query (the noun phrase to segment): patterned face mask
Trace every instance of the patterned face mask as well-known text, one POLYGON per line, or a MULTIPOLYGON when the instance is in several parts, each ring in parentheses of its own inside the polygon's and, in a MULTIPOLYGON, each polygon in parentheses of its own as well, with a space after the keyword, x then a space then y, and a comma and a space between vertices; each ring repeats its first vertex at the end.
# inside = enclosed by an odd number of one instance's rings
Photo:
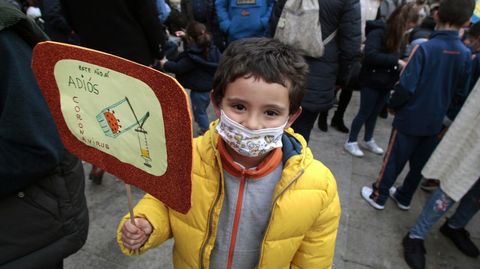
POLYGON ((216 127, 216 129, 219 134, 228 145, 238 153, 244 156, 251 157, 256 157, 267 153, 276 148, 282 147, 282 143, 281 138, 288 120, 281 126, 273 128, 268 128, 256 130, 251 130, 247 128, 227 117, 225 113, 221 110, 220 122, 216 127))

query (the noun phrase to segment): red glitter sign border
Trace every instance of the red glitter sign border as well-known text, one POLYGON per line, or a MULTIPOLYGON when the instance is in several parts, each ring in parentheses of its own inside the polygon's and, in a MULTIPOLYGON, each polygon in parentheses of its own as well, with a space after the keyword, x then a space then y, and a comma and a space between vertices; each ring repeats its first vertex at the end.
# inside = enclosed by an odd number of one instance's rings
POLYGON ((191 117, 187 94, 181 86, 173 79, 156 70, 113 55, 77 46, 55 42, 48 41, 37 44, 33 51, 32 67, 39 85, 52 114, 65 147, 80 158, 101 168, 123 180, 127 183, 138 187, 162 201, 169 207, 182 213, 187 213, 191 205, 192 142, 192 130, 191 117), (54 74, 54 68, 57 61, 65 59, 78 60, 110 69, 140 80, 147 84, 153 91, 161 104, 165 130, 167 159, 168 165, 165 174, 161 176, 155 176, 133 166, 122 162, 110 155, 92 147, 86 145, 75 137, 68 128, 64 120, 60 106, 60 97, 54 74))

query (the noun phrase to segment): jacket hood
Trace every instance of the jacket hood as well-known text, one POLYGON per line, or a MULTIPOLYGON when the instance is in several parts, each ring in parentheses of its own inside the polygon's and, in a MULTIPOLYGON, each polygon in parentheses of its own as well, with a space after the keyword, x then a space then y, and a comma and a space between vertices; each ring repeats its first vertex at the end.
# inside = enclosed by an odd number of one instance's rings
POLYGON ((369 32, 370 32, 377 29, 384 29, 386 28, 386 24, 385 21, 381 20, 371 20, 366 22, 365 33, 367 36, 369 32))
POLYGON ((192 45, 187 46, 187 50, 186 52, 192 61, 196 62, 195 63, 205 67, 213 68, 217 68, 218 67, 218 63, 220 59, 220 53, 218 49, 214 46, 210 46, 207 57, 205 57, 204 52, 201 48, 196 45, 192 45))

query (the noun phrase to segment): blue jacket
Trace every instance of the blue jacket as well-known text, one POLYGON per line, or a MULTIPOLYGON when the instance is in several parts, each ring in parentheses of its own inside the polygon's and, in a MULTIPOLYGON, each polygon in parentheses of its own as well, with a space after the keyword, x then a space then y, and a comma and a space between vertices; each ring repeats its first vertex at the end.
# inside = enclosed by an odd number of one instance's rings
POLYGON ((177 79, 183 87, 187 88, 193 91, 206 92, 212 90, 212 80, 220 59, 220 52, 216 46, 212 45, 210 48, 207 56, 205 56, 203 50, 195 45, 192 45, 187 47, 186 51, 181 53, 175 61, 167 61, 163 67, 166 72, 174 73, 177 79))
POLYGON ((243 38, 252 37, 262 37, 267 35, 267 30, 269 30, 269 21, 272 11, 274 0, 215 0, 216 12, 217 12, 220 28, 223 32, 227 34, 229 42, 243 38))
POLYGON ((418 46, 401 75, 398 83, 390 100, 390 107, 396 111, 393 127, 408 135, 423 136, 436 135, 441 129, 444 116, 454 97, 464 98, 468 91, 471 68, 471 52, 461 41, 456 31, 437 31, 431 35, 430 40, 418 46))

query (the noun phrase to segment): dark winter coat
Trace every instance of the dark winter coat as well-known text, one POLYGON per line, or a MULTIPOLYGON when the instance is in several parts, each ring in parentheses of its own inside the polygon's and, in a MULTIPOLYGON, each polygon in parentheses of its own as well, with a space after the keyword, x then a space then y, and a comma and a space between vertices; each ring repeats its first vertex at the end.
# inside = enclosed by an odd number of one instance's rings
POLYGON ((398 61, 400 56, 399 52, 388 52, 386 46, 386 29, 385 23, 381 20, 376 20, 374 21, 367 21, 366 28, 367 37, 365 42, 364 55, 361 72, 360 73, 360 84, 365 87, 378 90, 388 91, 392 89, 394 85, 398 80, 400 70, 398 66, 398 61))
POLYGON ((194 46, 188 46, 186 51, 181 53, 175 61, 167 61, 163 67, 166 72, 174 73, 177 80, 181 83, 183 87, 187 88, 193 91, 206 92, 212 90, 212 80, 220 59, 220 51, 213 45, 211 46, 207 57, 205 57, 204 52, 201 48, 194 46))
MULTIPOLYGON (((338 31, 334 39, 326 45, 324 56, 317 59, 307 57, 307 61, 309 65, 309 74, 307 79, 305 95, 301 104, 303 108, 313 112, 323 111, 327 110, 333 106, 335 87, 337 80, 343 85, 349 82, 351 74, 351 68, 356 57, 360 50, 361 38, 361 26, 360 5, 358 0, 319 0, 320 10, 320 16, 322 31, 322 37, 326 38, 333 32, 338 29, 338 31)), ((286 0, 278 0, 275 4, 270 23, 272 35, 274 34, 278 20, 286 0)))
POLYGON ((2 59, 0 63, 0 214, 3 218, 0 222, 0 268, 53 268, 65 258, 82 247, 86 239, 88 231, 88 212, 84 192, 85 179, 81 161, 64 150, 54 122, 37 84, 31 68, 32 52, 33 45, 46 38, 33 22, 29 20, 18 10, 13 8, 4 2, 0 2, 0 53, 2 59))
POLYGON ((45 22, 44 26, 46 34, 54 41, 68 43, 72 42, 72 30, 64 16, 62 9, 61 10, 60 0, 40 0, 38 3, 42 13, 42 17, 45 22))
POLYGON ((164 28, 157 15, 156 2, 153 0, 131 1, 127 0, 104 0, 100 1, 94 0, 60 0, 67 19, 74 30, 79 36, 81 45, 90 48, 113 54, 145 65, 149 65, 153 63, 155 58, 161 58, 160 47, 164 45, 167 39, 164 28))

